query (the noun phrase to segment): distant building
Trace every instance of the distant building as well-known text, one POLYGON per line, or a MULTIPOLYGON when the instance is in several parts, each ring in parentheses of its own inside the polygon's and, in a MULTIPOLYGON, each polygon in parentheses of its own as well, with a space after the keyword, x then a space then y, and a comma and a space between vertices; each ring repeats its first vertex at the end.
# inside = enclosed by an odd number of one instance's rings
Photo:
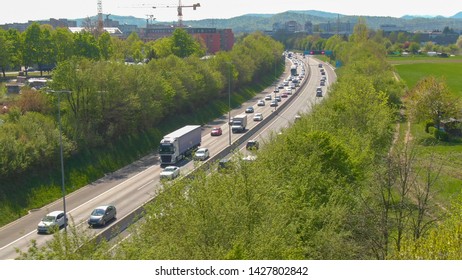
MULTIPOLYGON (((119 28, 115 27, 104 27, 103 29, 104 31, 109 33, 111 36, 118 37, 122 37, 123 35, 123 33, 119 28)), ((73 33, 77 33, 85 31, 89 31, 88 28, 84 27, 69 27, 68 29, 73 33)))
POLYGON ((384 25, 380 25, 379 29, 384 31, 385 32, 398 32, 404 30, 396 25, 388 24, 382 24, 384 25))
MULTIPOLYGON (((231 29, 202 28, 196 28, 188 27, 184 29, 191 35, 205 45, 208 53, 215 53, 221 50, 227 51, 232 49, 235 40, 234 35, 231 29)), ((140 38, 145 41, 151 41, 166 37, 168 37, 172 35, 176 27, 168 26, 154 25, 150 25, 146 28, 140 28, 140 38)))

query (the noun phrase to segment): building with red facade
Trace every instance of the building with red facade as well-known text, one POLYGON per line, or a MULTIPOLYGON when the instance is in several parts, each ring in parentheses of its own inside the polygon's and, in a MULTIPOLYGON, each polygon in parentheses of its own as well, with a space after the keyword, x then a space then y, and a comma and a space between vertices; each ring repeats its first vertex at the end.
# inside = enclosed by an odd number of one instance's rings
MULTIPOLYGON (((192 36, 198 40, 202 44, 206 47, 208 54, 213 54, 221 50, 226 51, 231 50, 234 44, 234 34, 231 29, 202 28, 185 27, 184 29, 192 36)), ((171 36, 174 30, 179 27, 162 26, 152 25, 145 28, 140 28, 140 38, 145 41, 149 41, 156 40, 162 38, 171 36)))

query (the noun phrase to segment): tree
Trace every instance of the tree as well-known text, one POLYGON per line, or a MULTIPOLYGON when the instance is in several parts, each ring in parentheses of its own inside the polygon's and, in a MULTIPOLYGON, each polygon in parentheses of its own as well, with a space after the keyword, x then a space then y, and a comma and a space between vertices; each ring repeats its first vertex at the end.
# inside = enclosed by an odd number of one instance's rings
POLYGON ((9 41, 5 31, 2 29, 0 29, 0 46, 3 46, 0 50, 0 66, 2 70, 3 76, 4 77, 6 76, 5 71, 11 67, 12 65, 12 52, 13 46, 11 41, 9 41))
POLYGON ((113 53, 113 47, 111 37, 109 33, 107 32, 103 32, 98 38, 98 44, 102 59, 107 60, 109 60, 113 53))
POLYGON ((416 43, 417 42, 412 42, 412 44, 411 42, 408 49, 409 51, 410 52, 414 54, 417 54, 419 52, 420 48, 420 44, 416 43))
POLYGON ((177 56, 183 58, 191 55, 202 56, 206 53, 205 52, 200 45, 192 36, 188 34, 186 30, 181 28, 178 28, 174 30, 171 38, 172 42, 172 50, 173 54, 177 56))
POLYGON ((89 32, 82 31, 84 32, 75 33, 74 36, 74 48, 73 53, 77 56, 78 56, 94 60, 96 60, 100 58, 100 53, 98 43, 95 37, 89 32))
POLYGON ((461 106, 459 99, 452 95, 446 83, 432 76, 421 79, 411 91, 409 97, 409 107, 411 114, 415 122, 432 121, 437 127, 439 130, 441 121, 450 118, 459 117, 461 106))
POLYGON ((354 30, 350 40, 357 43, 367 41, 368 37, 368 30, 365 19, 364 18, 360 18, 359 17, 358 22, 354 27, 354 30))
POLYGON ((55 30, 52 34, 52 41, 53 39, 56 55, 56 60, 57 62, 61 62, 69 59, 73 56, 74 52, 74 39, 72 34, 68 29, 59 27, 55 29, 55 30))
POLYGON ((23 62, 26 67, 39 64, 40 59, 40 52, 42 47, 41 44, 41 32, 40 25, 35 22, 29 26, 23 34, 23 62))

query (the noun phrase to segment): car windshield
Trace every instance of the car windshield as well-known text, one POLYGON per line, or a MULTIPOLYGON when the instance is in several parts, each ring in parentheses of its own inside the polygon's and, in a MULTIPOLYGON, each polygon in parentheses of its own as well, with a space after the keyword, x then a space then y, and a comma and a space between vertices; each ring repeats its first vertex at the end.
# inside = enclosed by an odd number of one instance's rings
POLYGON ((55 221, 55 216, 50 216, 49 215, 45 216, 42 220, 44 222, 51 222, 55 221))
POLYGON ((92 213, 90 214, 93 216, 100 216, 104 215, 105 211, 104 209, 94 209, 92 213))
POLYGON ((169 144, 161 144, 159 147, 159 153, 166 154, 173 154, 174 152, 174 146, 172 144, 168 143, 169 144))
POLYGON ((175 169, 175 167, 171 166, 167 167, 163 170, 166 171, 174 171, 175 169))

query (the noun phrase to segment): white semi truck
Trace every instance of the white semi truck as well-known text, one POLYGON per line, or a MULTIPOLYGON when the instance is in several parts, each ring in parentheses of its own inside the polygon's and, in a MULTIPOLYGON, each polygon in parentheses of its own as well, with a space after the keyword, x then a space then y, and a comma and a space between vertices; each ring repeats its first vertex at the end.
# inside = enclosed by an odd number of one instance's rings
POLYGON ((243 114, 233 117, 232 124, 231 128, 233 133, 240 133, 245 132, 247 123, 247 116, 246 114, 243 114))
POLYGON ((175 164, 186 156, 191 154, 193 150, 200 146, 201 142, 201 127, 198 125, 187 125, 169 134, 164 136, 160 143, 159 150, 160 161, 161 165, 170 165, 175 164))

